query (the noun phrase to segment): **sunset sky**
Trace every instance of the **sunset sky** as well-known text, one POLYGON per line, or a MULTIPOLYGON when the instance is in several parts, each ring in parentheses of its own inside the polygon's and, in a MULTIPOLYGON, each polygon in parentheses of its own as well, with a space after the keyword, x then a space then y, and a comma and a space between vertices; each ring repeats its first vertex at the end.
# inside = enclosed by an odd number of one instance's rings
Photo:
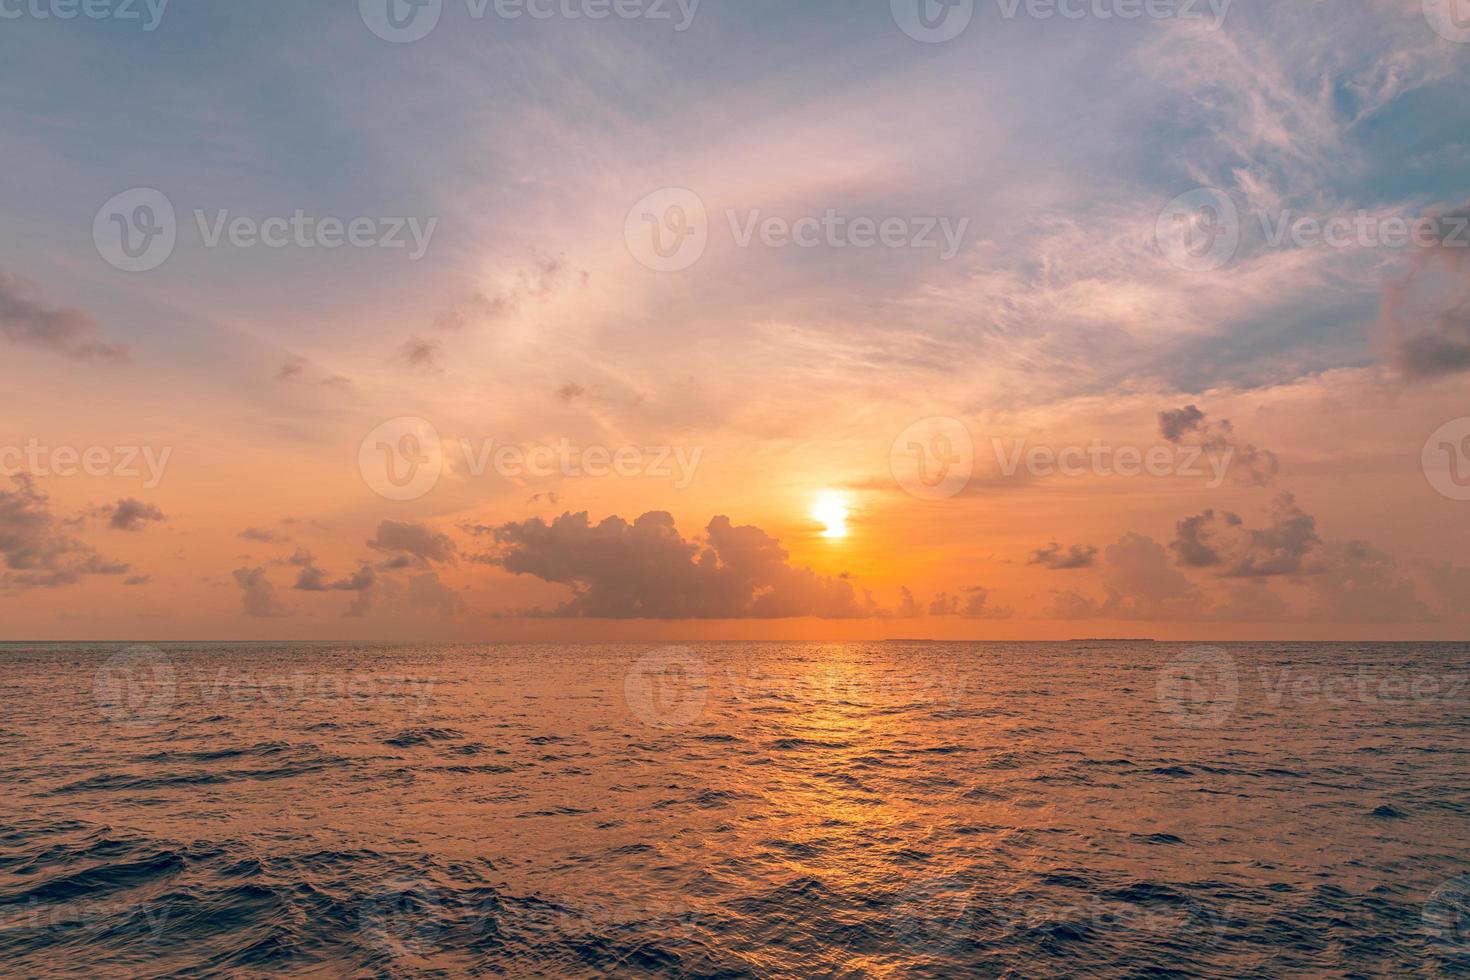
POLYGON ((389 640, 825 638, 1466 638, 1470 614, 1470 16, 1452 0, 1361 0, 1295 5, 1197 3, 1200 17, 1039 16, 984 0, 954 38, 920 40, 901 0, 628 0, 640 17, 513 16, 450 0, 426 37, 385 39, 373 2, 171 3, 151 19, 40 17, 13 0, 0 24, 0 81, 28 96, 0 102, 0 639, 312 639, 389 640), (120 248, 120 234, 153 228, 174 239, 167 254, 120 248), (322 218, 382 243, 324 248, 322 218))

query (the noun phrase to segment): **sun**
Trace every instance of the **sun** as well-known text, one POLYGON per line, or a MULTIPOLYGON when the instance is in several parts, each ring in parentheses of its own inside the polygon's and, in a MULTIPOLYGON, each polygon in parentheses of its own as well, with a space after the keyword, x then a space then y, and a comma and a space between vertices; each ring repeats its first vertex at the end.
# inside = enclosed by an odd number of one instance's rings
POLYGON ((819 495, 813 504, 810 514, 813 519, 824 525, 823 537, 835 539, 844 538, 848 535, 847 522, 850 512, 845 498, 836 492, 826 491, 819 495))

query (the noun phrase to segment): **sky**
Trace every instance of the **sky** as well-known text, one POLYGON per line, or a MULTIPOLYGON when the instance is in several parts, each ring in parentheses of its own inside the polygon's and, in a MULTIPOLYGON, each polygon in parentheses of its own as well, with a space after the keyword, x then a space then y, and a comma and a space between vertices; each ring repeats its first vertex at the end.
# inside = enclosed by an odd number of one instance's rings
POLYGON ((1157 637, 1161 639, 1465 639, 1470 622, 1470 10, 1467 0, 952 0, 334 0, 330 3, 0 0, 0 217, 0 639, 323 639, 404 641, 1157 637))

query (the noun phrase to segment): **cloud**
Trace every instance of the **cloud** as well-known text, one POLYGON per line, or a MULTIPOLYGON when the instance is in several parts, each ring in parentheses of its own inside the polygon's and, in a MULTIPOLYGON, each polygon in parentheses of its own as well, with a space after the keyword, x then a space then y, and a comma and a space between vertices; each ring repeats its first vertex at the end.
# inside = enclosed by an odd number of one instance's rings
POLYGON ((424 525, 383 520, 379 526, 375 537, 366 543, 370 549, 391 554, 391 558, 380 567, 387 569, 414 567, 429 569, 432 563, 454 564, 457 559, 457 546, 451 538, 424 525))
POLYGON ((264 568, 240 568, 233 571, 233 578, 242 590, 243 607, 245 615, 254 618, 278 618, 291 615, 292 610, 277 599, 274 586, 268 579, 264 568))
POLYGON ((585 512, 560 516, 549 525, 538 518, 495 528, 496 553, 490 560, 509 571, 568 586, 574 595, 552 613, 564 617, 685 619, 818 617, 836 619, 873 615, 876 610, 869 595, 860 596, 847 578, 822 576, 808 568, 791 566, 780 542, 755 526, 734 526, 726 516, 711 520, 702 540, 681 537, 670 514, 651 511, 630 524, 615 516, 593 526, 585 512))
POLYGON ((313 553, 300 548, 284 563, 299 569, 293 590, 309 593, 354 593, 354 598, 344 614, 349 617, 404 615, 425 612, 451 617, 464 609, 464 604, 459 595, 431 571, 400 578, 382 573, 384 567, 392 569, 424 567, 431 556, 441 556, 440 560, 452 560, 453 544, 445 545, 446 538, 418 525, 399 525, 385 521, 376 542, 401 553, 402 562, 395 559, 376 569, 370 562, 362 561, 356 571, 342 578, 334 578, 317 564, 313 553), (410 547, 424 553, 422 559, 402 549, 410 547))
POLYGON ((1103 572, 1104 600, 1096 601, 1072 590, 1055 594, 1048 615, 1060 619, 1109 618, 1127 620, 1196 620, 1206 618, 1204 596, 1192 582, 1174 568, 1164 547, 1146 535, 1130 532, 1105 550, 1103 572))
POLYGON ((1470 370, 1470 206, 1438 216, 1444 233, 1435 245, 1417 251, 1404 278, 1384 284, 1379 321, 1390 346, 1390 361, 1406 376, 1413 379, 1441 377, 1470 370))
MULTIPOLYGON (((1146 536, 1131 533, 1106 550, 1103 571, 1105 598, 1098 601, 1074 591, 1055 593, 1047 615, 1056 619, 1189 620, 1193 621, 1387 623, 1430 621, 1433 617, 1411 581, 1388 555, 1360 541, 1322 541, 1314 518, 1302 510, 1290 494, 1283 493, 1272 502, 1268 526, 1250 529, 1239 516, 1209 511, 1181 520, 1168 551, 1146 536), (1217 571, 1216 590, 1208 594, 1167 561, 1172 551, 1179 567, 1217 571), (1294 605, 1272 587, 1274 582, 1301 600, 1294 605), (1217 587, 1229 582, 1222 594, 1217 587)), ((1431 570, 1431 583, 1445 595, 1470 588, 1470 569, 1459 575, 1451 565, 1431 570)))
POLYGON ((455 332, 490 323, 519 311, 527 300, 545 299, 569 284, 583 287, 590 279, 589 273, 572 265, 564 254, 553 258, 534 258, 528 267, 520 270, 498 290, 477 292, 469 299, 436 317, 433 325, 436 330, 455 332))
POLYGON ((1187 433, 1194 431, 1203 423, 1206 417, 1204 412, 1194 405, 1190 405, 1181 409, 1164 411, 1159 414, 1159 424, 1161 435, 1168 441, 1177 445, 1187 433))
POLYGON ((443 353, 441 344, 437 341, 416 337, 410 337, 399 349, 398 358, 412 368, 432 372, 439 372, 443 370, 441 359, 443 353))
POLYGON ((1306 581, 1315 601, 1308 616, 1321 621, 1339 623, 1423 622, 1433 618, 1428 608, 1418 597, 1413 582, 1404 577, 1391 557, 1363 541, 1331 542, 1325 545, 1321 571, 1306 581))
POLYGON ((277 381, 287 381, 296 380, 304 376, 307 362, 303 358, 293 357, 284 364, 278 371, 276 377, 277 381))
POLYGON ((922 607, 916 600, 908 586, 900 587, 900 602, 895 615, 900 618, 916 618, 922 615, 924 611, 922 607))
POLYGON ((238 537, 245 540, 261 543, 288 543, 290 539, 273 531, 257 528, 252 526, 239 533, 238 537))
POLYGON ((141 531, 151 522, 161 522, 167 519, 165 514, 156 506, 142 502, 132 498, 127 497, 105 511, 110 514, 109 525, 112 529, 133 532, 141 531))
MULTIPOLYGON (((306 358, 293 355, 278 369, 275 377, 278 382, 291 383, 306 380, 307 372, 311 364, 306 358)), ((349 386, 352 380, 344 376, 336 374, 318 376, 312 383, 320 386, 329 387, 349 386)))
POLYGON ((123 585, 129 587, 135 587, 146 586, 152 582, 152 577, 148 575, 129 576, 124 580, 123 585))
POLYGON ((463 610, 465 604, 456 592, 441 581, 437 573, 427 572, 409 576, 406 582, 379 576, 369 587, 360 590, 347 612, 348 617, 360 618, 373 614, 383 616, 404 615, 428 612, 447 617, 454 616, 463 610))
POLYGON ((966 618, 1001 619, 1009 618, 1014 614, 1014 610, 1008 607, 995 607, 989 605, 990 591, 981 587, 973 587, 953 595, 942 591, 929 605, 929 615, 938 617, 953 616, 962 616, 966 618))
POLYGON ((1193 404, 1180 409, 1159 412, 1159 432, 1164 439, 1175 445, 1196 445, 1208 452, 1228 460, 1230 478, 1238 483, 1255 486, 1266 486, 1274 480, 1279 471, 1279 460, 1275 453, 1238 441, 1229 419, 1223 419, 1217 422, 1209 422, 1205 413, 1193 404))
POLYGON ((1282 492, 1272 503, 1269 526, 1258 529, 1247 528, 1240 516, 1230 513, 1217 514, 1212 509, 1183 520, 1176 525, 1177 536, 1170 546, 1183 566, 1195 568, 1216 568, 1226 577, 1257 578, 1301 574, 1308 570, 1303 564, 1314 548, 1322 543, 1317 531, 1315 519, 1300 508, 1291 494, 1282 492))
POLYGON ((327 572, 316 565, 314 556, 309 551, 299 550, 286 562, 301 569, 292 589, 308 592, 320 592, 339 591, 362 592, 372 588, 379 578, 369 563, 363 563, 353 575, 333 581, 327 572))
POLYGON ((1457 566, 1445 561, 1431 566, 1428 570, 1428 577, 1430 585, 1446 615, 1455 618, 1470 618, 1470 566, 1457 566))
POLYGON ((54 588, 74 584, 86 576, 107 576, 126 575, 129 565, 102 558, 96 551, 61 531, 48 506, 49 498, 36 489, 33 479, 24 473, 12 477, 13 490, 0 490, 0 555, 3 559, 4 570, 0 572, 0 590, 12 592, 38 588, 54 588))
POLYGON ((126 346, 106 343, 100 339, 100 329, 92 317, 77 309, 48 307, 35 298, 30 287, 21 281, 0 273, 0 333, 13 343, 47 349, 78 360, 95 360, 123 363, 129 359, 126 346))
POLYGON ((582 386, 575 383, 567 383, 558 389, 557 394, 559 399, 566 403, 571 403, 586 394, 586 390, 582 386))
POLYGON ((1087 568, 1095 565, 1098 552, 1097 547, 1074 545, 1065 550, 1054 540, 1048 547, 1036 550, 1028 562, 1031 565, 1040 565, 1053 570, 1067 570, 1087 568))

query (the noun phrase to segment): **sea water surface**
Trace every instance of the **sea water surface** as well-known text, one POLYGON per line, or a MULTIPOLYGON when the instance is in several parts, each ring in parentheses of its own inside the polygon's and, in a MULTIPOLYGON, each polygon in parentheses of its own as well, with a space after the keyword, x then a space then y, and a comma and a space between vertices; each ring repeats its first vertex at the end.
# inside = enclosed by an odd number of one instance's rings
POLYGON ((897 642, 662 646, 0 645, 0 971, 7 975, 720 976, 1470 976, 1470 645, 937 644, 897 642))

